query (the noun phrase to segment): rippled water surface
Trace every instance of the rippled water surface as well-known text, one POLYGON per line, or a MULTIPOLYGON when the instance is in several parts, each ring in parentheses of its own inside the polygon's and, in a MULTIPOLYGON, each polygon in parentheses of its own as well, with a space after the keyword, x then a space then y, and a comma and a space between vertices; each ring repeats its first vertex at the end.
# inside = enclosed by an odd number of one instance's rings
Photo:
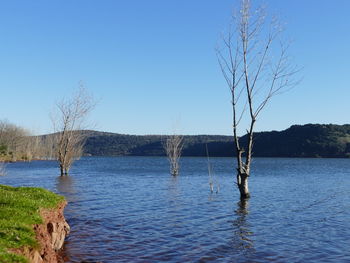
POLYGON ((69 177, 59 177, 56 163, 49 161, 37 161, 29 163, 15 163, 7 165, 7 176, 0 178, 0 183, 16 186, 40 186, 64 195, 69 203, 64 213, 72 231, 66 242, 66 253, 70 262, 219 262, 350 262, 350 159, 276 159, 260 158, 254 159, 253 173, 250 179, 250 188, 252 196, 248 202, 239 202, 239 196, 234 184, 233 159, 227 158, 212 158, 215 180, 215 192, 218 187, 218 193, 210 193, 208 181, 207 162, 205 158, 182 158, 180 176, 174 178, 169 175, 166 158, 130 157, 100 158, 90 157, 76 162, 69 177))

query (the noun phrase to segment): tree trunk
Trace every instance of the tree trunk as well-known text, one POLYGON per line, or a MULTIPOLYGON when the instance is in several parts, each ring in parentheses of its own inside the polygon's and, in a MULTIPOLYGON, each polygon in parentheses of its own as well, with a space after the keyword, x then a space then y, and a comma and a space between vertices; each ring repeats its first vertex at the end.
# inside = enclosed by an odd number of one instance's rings
POLYGON ((172 162, 170 171, 173 176, 177 176, 178 174, 178 167, 177 163, 173 163, 172 162))
POLYGON ((62 165, 60 165, 60 175, 63 176, 64 176, 64 169, 62 165))
POLYGON ((248 185, 248 181, 249 175, 248 175, 245 173, 238 173, 237 178, 237 183, 240 193, 240 198, 242 199, 246 199, 250 198, 250 195, 248 185))

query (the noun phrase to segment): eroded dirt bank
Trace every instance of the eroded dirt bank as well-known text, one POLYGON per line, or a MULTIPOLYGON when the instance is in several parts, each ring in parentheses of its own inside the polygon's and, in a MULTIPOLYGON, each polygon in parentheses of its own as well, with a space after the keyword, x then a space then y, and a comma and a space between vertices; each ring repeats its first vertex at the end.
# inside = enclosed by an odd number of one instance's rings
POLYGON ((64 243, 65 237, 69 234, 70 228, 64 217, 64 209, 67 203, 68 202, 62 202, 57 208, 53 209, 43 209, 40 213, 43 219, 43 224, 37 224, 33 226, 39 246, 39 248, 37 249, 22 248, 15 251, 16 253, 24 255, 28 259, 30 263, 60 263, 64 262, 60 252, 62 248, 64 243))

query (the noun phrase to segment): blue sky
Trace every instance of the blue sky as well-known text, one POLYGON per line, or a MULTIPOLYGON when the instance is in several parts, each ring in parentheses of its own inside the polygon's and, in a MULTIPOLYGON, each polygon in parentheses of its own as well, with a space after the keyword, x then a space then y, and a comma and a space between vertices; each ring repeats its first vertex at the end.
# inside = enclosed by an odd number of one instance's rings
MULTIPOLYGON (((152 134, 171 133, 175 123, 179 123, 176 129, 185 134, 231 134, 231 116, 230 95, 220 71, 215 54, 215 48, 221 33, 228 25, 232 9, 238 4, 236 0, 123 0, 75 0, 45 1, 8 0, 0 2, 0 74, 1 106, 0 117, 27 128, 38 134, 52 131, 49 114, 57 100, 72 93, 82 81, 98 102, 90 118, 99 130, 132 134, 152 134)), ((261 116, 257 124, 257 130, 282 130, 293 124, 318 123, 332 123, 339 124, 350 123, 350 87, 348 80, 350 73, 350 21, 349 17, 350 1, 346 0, 327 1, 323 0, 266 0, 268 13, 277 14, 285 25, 285 35, 294 41, 290 52, 297 64, 303 67, 303 82, 291 91, 273 99, 261 116)))

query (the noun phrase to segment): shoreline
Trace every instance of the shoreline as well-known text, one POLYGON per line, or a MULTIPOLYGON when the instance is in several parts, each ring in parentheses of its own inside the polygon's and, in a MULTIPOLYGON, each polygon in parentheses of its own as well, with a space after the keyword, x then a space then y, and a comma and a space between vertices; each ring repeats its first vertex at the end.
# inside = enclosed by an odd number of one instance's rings
POLYGON ((65 239, 70 232, 70 228, 64 217, 64 209, 68 202, 63 197, 42 188, 30 187, 13 187, 5 185, 0 185, 1 196, 0 197, 2 206, 0 206, 0 232, 2 233, 0 243, 0 262, 17 263, 17 262, 42 263, 46 262, 55 263, 64 263, 62 250, 65 239))

